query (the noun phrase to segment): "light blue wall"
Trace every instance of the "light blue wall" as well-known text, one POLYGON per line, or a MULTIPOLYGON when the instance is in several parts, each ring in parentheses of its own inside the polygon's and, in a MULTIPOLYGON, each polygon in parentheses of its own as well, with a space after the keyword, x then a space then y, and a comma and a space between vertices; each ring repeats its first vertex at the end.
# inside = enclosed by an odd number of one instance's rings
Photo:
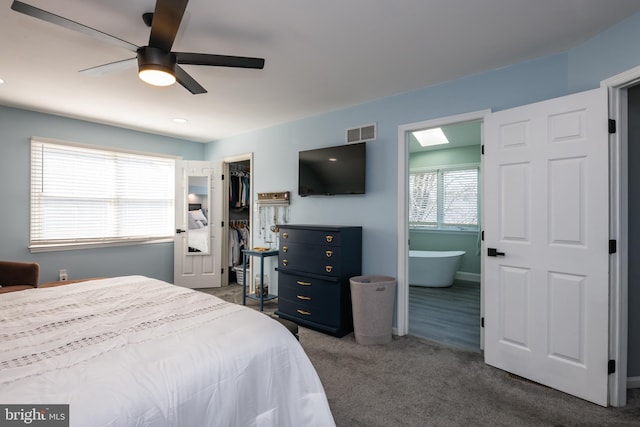
MULTIPOLYGON (((410 250, 442 251, 457 250, 466 251, 459 266, 458 271, 478 275, 478 281, 481 271, 479 234, 468 232, 455 232, 420 230, 409 230, 410 250)), ((478 135, 478 145, 458 148, 419 152, 411 154, 409 160, 409 169, 447 166, 452 166, 460 164, 479 164, 481 159, 480 146, 480 135, 478 135)))
POLYGON ((409 157, 409 169, 430 168, 445 166, 451 166, 469 164, 480 164, 481 156, 480 135, 478 135, 478 145, 469 146, 449 149, 444 149, 411 153, 409 157))
POLYGON ((38 262, 41 268, 40 283, 57 280, 59 268, 67 268, 70 279, 90 277, 141 274, 173 282, 173 244, 169 243, 31 254, 28 249, 29 237, 29 187, 30 137, 35 136, 89 144, 180 156, 192 160, 202 160, 204 152, 203 144, 165 137, 18 109, 0 106, 0 232, 0 259, 38 262))
POLYGON ((588 41, 568 52, 568 77, 570 92, 578 92, 598 86, 600 81, 628 70, 640 65, 640 45, 639 40, 640 14, 635 14, 613 27, 599 34, 588 41))

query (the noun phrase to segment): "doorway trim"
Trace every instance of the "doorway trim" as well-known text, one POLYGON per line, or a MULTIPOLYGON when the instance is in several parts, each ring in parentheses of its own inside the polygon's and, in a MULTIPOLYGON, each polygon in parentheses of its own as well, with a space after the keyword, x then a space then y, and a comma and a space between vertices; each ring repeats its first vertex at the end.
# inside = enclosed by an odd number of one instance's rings
MULTIPOLYGON (((400 336, 407 335, 409 327, 409 295, 408 272, 409 233, 408 220, 408 193, 409 155, 407 134, 412 131, 478 120, 484 121, 485 116, 490 113, 490 108, 461 114, 406 124, 398 126, 398 174, 397 209, 397 287, 396 310, 396 327, 393 332, 400 336)), ((483 305, 481 300, 481 317, 483 314, 483 305)), ((481 349, 483 346, 483 339, 481 335, 481 349)), ((481 290, 483 285, 481 281, 481 290)))
POLYGON ((640 67, 636 67, 602 81, 600 86, 608 89, 609 109, 609 117, 616 121, 616 132, 610 134, 609 148, 610 153, 610 239, 617 239, 617 252, 610 257, 610 342, 609 347, 610 359, 616 361, 616 371, 609 379, 609 404, 613 406, 626 406, 628 381, 627 375, 628 351, 628 215, 628 147, 627 89, 640 83, 640 67))
POLYGON ((227 179, 222 180, 223 189, 227 189, 227 191, 222 191, 222 196, 220 202, 224 207, 222 217, 223 224, 222 231, 222 250, 224 267, 222 277, 222 286, 227 286, 229 282, 229 268, 228 264, 229 244, 229 194, 228 190, 230 173, 230 169, 229 165, 236 162, 249 161, 249 186, 250 190, 249 195, 250 199, 249 204, 250 247, 253 247, 253 239, 254 233, 252 228, 254 223, 253 221, 254 203, 253 194, 252 190, 254 185, 253 178, 253 152, 222 158, 222 174, 227 179))

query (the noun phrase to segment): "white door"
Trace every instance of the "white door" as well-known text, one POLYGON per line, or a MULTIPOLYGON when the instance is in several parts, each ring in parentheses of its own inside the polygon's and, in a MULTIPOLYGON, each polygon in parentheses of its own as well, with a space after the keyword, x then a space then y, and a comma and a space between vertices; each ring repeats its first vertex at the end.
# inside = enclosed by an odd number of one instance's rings
POLYGON ((181 161, 176 163, 176 233, 174 243, 174 284, 190 288, 220 287, 222 283, 222 244, 221 240, 222 212, 221 200, 222 174, 218 163, 204 161, 181 161))
POLYGON ((601 405, 607 406, 609 290, 608 273, 608 158, 607 94, 603 88, 487 115, 485 123, 484 194, 484 223, 485 239, 483 244, 485 297, 485 360, 488 364, 601 405))

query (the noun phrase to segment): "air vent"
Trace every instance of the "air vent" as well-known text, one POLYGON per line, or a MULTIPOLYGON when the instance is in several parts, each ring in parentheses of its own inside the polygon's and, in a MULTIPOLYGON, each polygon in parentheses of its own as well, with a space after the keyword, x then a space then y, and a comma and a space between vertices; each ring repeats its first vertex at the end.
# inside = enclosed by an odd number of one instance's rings
POLYGON ((349 145, 349 143, 355 143, 362 142, 371 141, 376 139, 376 124, 371 124, 360 127, 355 128, 347 129, 346 134, 346 141, 349 145))

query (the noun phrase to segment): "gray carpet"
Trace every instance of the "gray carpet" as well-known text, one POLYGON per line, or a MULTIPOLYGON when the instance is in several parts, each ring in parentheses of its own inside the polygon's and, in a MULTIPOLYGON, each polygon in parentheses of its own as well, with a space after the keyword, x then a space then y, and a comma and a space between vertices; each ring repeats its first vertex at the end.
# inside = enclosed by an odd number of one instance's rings
MULTIPOLYGON (((439 426, 640 426, 640 389, 630 390, 628 406, 621 408, 604 408, 557 391, 513 376, 485 364, 481 353, 458 349, 414 336, 394 337, 391 343, 385 345, 357 346, 352 333, 340 339, 300 327, 300 341, 322 380, 336 424, 340 427, 439 426)), ((241 303, 241 286, 233 285, 224 288, 204 290, 228 301, 241 303)), ((273 312, 277 307, 277 301, 265 302, 265 312, 273 312)), ((257 309, 258 302, 249 301, 248 305, 257 309)))

